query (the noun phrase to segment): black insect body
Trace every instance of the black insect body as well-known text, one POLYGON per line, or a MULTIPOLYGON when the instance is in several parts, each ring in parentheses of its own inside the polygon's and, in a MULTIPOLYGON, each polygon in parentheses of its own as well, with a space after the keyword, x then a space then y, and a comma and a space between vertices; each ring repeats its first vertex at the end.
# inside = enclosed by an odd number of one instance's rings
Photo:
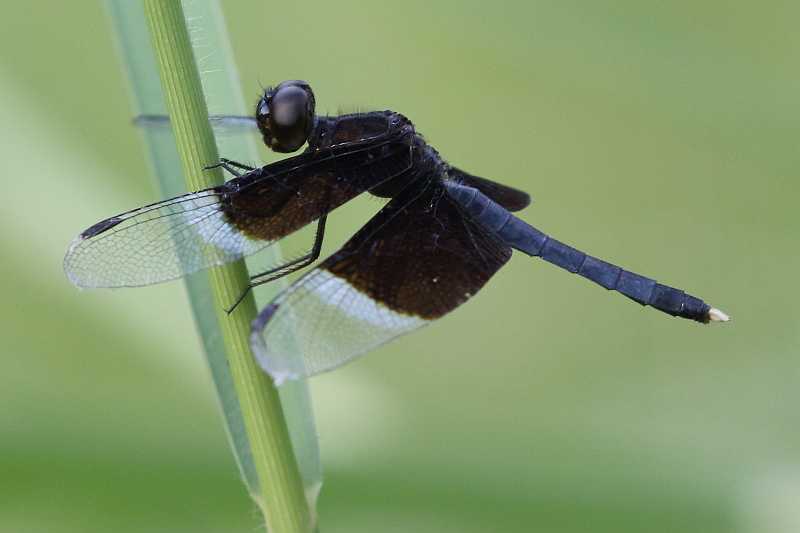
MULTIPOLYGON (((511 257, 513 249, 539 258, 668 314, 701 322, 728 321, 727 315, 689 294, 587 255, 535 229, 514 214, 531 203, 527 193, 463 171, 446 163, 404 116, 391 110, 335 116, 316 116, 314 94, 307 82, 286 81, 262 95, 254 117, 217 117, 214 122, 257 126, 267 146, 278 152, 291 152, 308 143, 303 153, 257 169, 224 159, 218 164, 236 177, 222 185, 145 206, 97 223, 75 238, 63 262, 69 280, 81 287, 117 287, 146 285, 173 279, 255 253, 314 221, 318 227, 308 254, 252 277, 251 288, 312 264, 319 257, 328 213, 364 192, 391 200, 341 248, 281 293, 253 321, 251 343, 261 365, 277 382, 327 371, 398 336, 411 331, 447 314, 478 292, 511 257)), ((143 122, 159 122, 162 118, 144 117, 143 122)))

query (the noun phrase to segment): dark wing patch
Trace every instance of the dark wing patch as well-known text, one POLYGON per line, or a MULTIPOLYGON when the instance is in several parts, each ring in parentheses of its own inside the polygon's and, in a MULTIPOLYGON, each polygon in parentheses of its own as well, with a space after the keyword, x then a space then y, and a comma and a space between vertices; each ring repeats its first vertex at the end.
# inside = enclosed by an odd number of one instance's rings
POLYGON ((336 253, 280 294, 254 321, 251 339, 253 349, 263 368, 278 382, 312 375, 332 369, 398 336, 420 327, 450 312, 476 293, 511 256, 511 249, 463 215, 457 204, 445 194, 440 183, 433 182, 426 186, 409 188, 390 202, 336 253))
POLYGON ((279 239, 303 227, 362 193, 409 170, 412 165, 411 146, 402 138, 385 141, 355 143, 304 154, 280 161, 230 182, 229 187, 232 191, 224 200, 226 215, 233 225, 251 238, 265 240, 279 239))
POLYGON ((477 189, 503 207, 512 212, 522 210, 531 203, 531 199, 528 193, 512 187, 498 183, 488 179, 472 175, 452 166, 448 172, 451 179, 458 181, 463 184, 477 189))

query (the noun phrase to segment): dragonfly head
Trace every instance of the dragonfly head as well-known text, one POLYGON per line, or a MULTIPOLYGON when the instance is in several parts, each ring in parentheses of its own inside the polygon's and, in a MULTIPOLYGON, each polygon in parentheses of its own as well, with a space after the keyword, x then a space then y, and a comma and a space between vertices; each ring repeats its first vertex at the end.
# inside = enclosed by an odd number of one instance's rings
POLYGON ((256 121, 263 138, 265 144, 274 151, 283 153, 296 151, 305 143, 313 128, 315 109, 315 100, 313 92, 308 82, 297 80, 283 81, 274 88, 268 88, 260 98, 256 107, 256 121))

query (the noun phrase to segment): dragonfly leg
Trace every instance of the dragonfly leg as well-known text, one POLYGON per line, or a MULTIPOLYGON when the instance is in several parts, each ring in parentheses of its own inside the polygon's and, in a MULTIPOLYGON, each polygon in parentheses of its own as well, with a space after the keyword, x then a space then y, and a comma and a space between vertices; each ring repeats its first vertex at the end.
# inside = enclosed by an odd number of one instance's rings
POLYGON ((230 308, 226 309, 227 314, 233 312, 251 290, 255 287, 278 279, 308 266, 318 259, 321 249, 324 236, 327 213, 318 220, 314 242, 311 250, 306 254, 298 258, 289 261, 277 267, 275 267, 251 277, 247 286, 230 308))
POLYGON ((255 170, 255 167, 250 166, 230 159, 224 158, 220 158, 220 162, 242 170, 251 171, 255 170))
POLYGON ((217 168, 222 168, 235 177, 241 177, 242 173, 240 169, 248 172, 255 170, 255 168, 226 158, 220 158, 218 163, 211 165, 205 166, 203 170, 209 170, 217 168))

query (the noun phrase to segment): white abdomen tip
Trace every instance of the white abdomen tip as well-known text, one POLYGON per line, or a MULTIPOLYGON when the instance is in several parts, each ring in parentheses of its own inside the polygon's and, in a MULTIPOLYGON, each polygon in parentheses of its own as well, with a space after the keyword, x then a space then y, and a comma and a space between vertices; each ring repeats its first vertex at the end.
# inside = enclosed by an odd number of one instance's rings
POLYGON ((720 310, 715 308, 711 308, 708 312, 709 321, 714 322, 728 322, 730 319, 729 315, 720 310))

